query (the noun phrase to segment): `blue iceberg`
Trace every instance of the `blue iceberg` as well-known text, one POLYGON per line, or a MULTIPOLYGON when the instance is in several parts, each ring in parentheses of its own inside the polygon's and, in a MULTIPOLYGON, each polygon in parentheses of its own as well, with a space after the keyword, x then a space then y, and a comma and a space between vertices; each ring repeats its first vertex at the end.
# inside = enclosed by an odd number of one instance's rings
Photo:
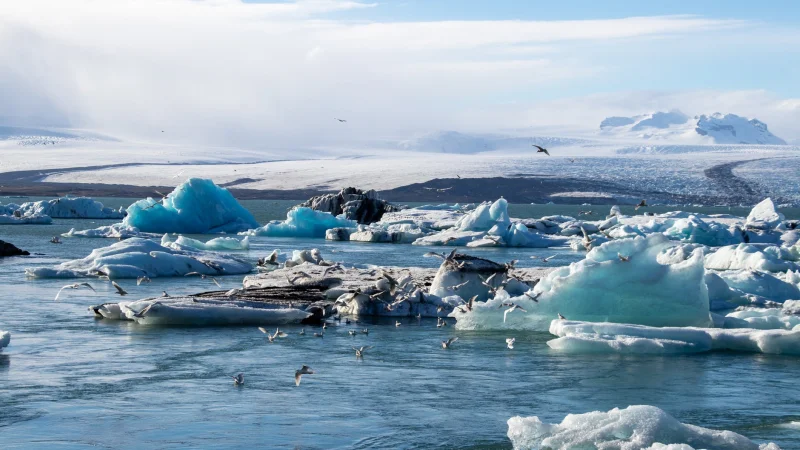
POLYGON ((287 213, 287 219, 284 221, 272 221, 264 226, 241 234, 256 236, 287 237, 309 237, 324 238, 328 229, 343 227, 346 228, 356 228, 358 225, 356 221, 346 219, 341 216, 334 216, 328 212, 320 212, 307 207, 295 207, 287 213))

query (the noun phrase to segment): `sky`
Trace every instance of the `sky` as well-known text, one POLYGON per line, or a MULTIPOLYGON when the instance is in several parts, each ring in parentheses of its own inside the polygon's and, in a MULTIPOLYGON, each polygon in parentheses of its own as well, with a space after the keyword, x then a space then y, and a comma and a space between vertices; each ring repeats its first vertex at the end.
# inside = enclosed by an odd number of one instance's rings
POLYGON ((0 8, 0 125, 67 127, 92 130, 118 137, 258 148, 304 146, 354 146, 402 140, 421 133, 440 130, 482 133, 587 134, 595 131, 603 117, 676 109, 691 115, 720 111, 763 120, 775 134, 793 142, 800 139, 800 28, 800 6, 791 1, 755 2, 733 1, 598 1, 314 0, 273 2, 246 0, 6 0, 0 8))

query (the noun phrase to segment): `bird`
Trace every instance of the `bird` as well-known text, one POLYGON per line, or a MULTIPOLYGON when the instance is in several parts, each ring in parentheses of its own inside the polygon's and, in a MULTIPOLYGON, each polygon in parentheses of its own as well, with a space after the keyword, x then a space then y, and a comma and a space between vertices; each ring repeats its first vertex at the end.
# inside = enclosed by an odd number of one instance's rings
POLYGON ((274 250, 269 256, 259 259, 257 263, 258 266, 268 266, 266 265, 276 266, 280 264, 277 261, 279 254, 278 250, 274 250))
POLYGON ((233 381, 235 386, 240 386, 244 384, 244 377, 243 373, 240 373, 235 376, 232 376, 233 381))
POLYGON ((340 122, 341 123, 345 123, 348 121, 345 119, 333 118, 336 120, 340 122))
POLYGON ((575 161, 575 159, 573 158, 569 158, 569 161, 572 163, 576 162, 575 161))
POLYGON ((314 337, 324 338, 324 331, 323 331, 319 333, 314 332, 316 333, 312 334, 314 335, 314 337))
POLYGON ((558 255, 552 255, 552 256, 544 258, 542 258, 542 262, 547 263, 551 260, 557 256, 558 255))
POLYGON ((111 281, 112 284, 115 289, 116 287, 117 292, 120 296, 124 296, 128 294, 128 292, 124 290, 121 286, 114 281, 111 281))
POLYGON ((395 325, 396 327, 400 327, 401 326, 401 322, 400 321, 396 321, 395 325))
POLYGON ((314 371, 309 367, 305 365, 303 365, 300 370, 295 371, 295 382, 296 386, 299 386, 301 382, 302 375, 307 375, 314 374, 314 371))
POLYGON ((538 145, 534 144, 531 145, 535 147, 538 149, 537 152, 538 153, 544 153, 549 156, 550 156, 549 151, 546 149, 538 145))
POLYGON ((560 320, 566 320, 566 319, 561 313, 557 313, 559 321, 560 320))
POLYGON ((57 244, 61 244, 62 242, 58 236, 53 236, 50 241, 50 243, 57 244))
POLYGON ((512 349, 514 348, 515 338, 506 338, 507 347, 508 349, 512 349))
POLYGON ((515 304, 511 304, 511 307, 504 311, 504 323, 506 322, 507 316, 510 313, 514 311, 519 310, 523 312, 527 312, 525 309, 515 304))
POLYGON ((442 348, 445 349, 449 349, 451 345, 459 339, 458 337, 451 337, 453 338, 449 338, 446 340, 441 341, 442 343, 442 348))
POLYGON ((621 260, 619 261, 626 262, 630 261, 630 256, 624 256, 619 253, 618 253, 617 257, 621 260))
POLYGON ((305 330, 303 327, 299 333, 299 335, 305 335, 305 330))
POLYGON ((162 297, 170 297, 170 296, 166 291, 162 291, 162 297))
POLYGON ((535 302, 539 303, 538 302, 538 298, 542 295, 543 292, 540 292, 534 295, 531 295, 526 292, 526 293, 523 294, 535 302))
POLYGON ((399 284, 397 280, 385 272, 381 271, 380 273, 383 278, 389 282, 389 291, 391 295, 395 295, 397 287, 399 286, 399 284))
POLYGON ((257 328, 263 333, 266 334, 270 343, 273 343, 275 339, 279 337, 282 338, 286 337, 289 335, 284 332, 276 328, 276 332, 274 334, 270 334, 265 328, 261 327, 257 328))
POLYGON ((175 175, 171 178, 176 178, 180 176, 184 173, 184 170, 179 171, 176 175, 175 175))
POLYGON ((151 279, 147 276, 141 276, 137 278, 137 286, 142 284, 143 283, 150 283, 151 281, 151 279))
POLYGON ((645 200, 643 199, 640 203, 635 206, 635 210, 637 210, 642 207, 646 207, 648 206, 645 200))
POLYGON ((357 334, 356 330, 349 330, 348 333, 351 336, 355 336, 357 334))
POLYGON ((57 301, 61 293, 64 289, 78 289, 82 287, 87 287, 93 291, 94 292, 96 292, 94 288, 88 283, 76 283, 74 284, 66 285, 64 286, 60 289, 55 297, 54 301, 57 301))
POLYGON ((363 346, 359 348, 352 347, 356 354, 357 359, 358 358, 362 358, 366 350, 373 348, 373 346, 363 346))
POLYGON ((362 330, 361 333, 365 335, 369 335, 369 330, 366 328, 362 330))
POLYGON ((447 326, 447 322, 445 320, 440 317, 438 317, 437 320, 437 328, 439 328, 447 326))
POLYGON ((327 329, 327 323, 325 322, 323 322, 322 327, 323 330, 327 329))
POLYGON ((219 287, 221 287, 220 283, 218 281, 215 277, 210 277, 204 274, 198 273, 200 272, 193 271, 183 275, 187 277, 192 276, 198 276, 202 279, 209 279, 215 284, 219 287))

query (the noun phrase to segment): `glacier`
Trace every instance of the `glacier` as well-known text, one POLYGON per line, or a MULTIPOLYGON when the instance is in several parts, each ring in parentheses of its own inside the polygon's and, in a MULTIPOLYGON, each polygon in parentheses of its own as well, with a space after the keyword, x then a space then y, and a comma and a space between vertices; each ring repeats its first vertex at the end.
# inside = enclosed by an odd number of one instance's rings
POLYGON ((253 265, 243 260, 231 256, 218 253, 201 251, 172 242, 164 246, 150 240, 139 238, 131 238, 106 247, 93 250, 87 257, 62 263, 52 268, 26 268, 26 275, 35 278, 73 278, 106 275, 111 279, 136 278, 144 275, 151 278, 164 277, 183 276, 190 272, 218 276, 250 273, 253 269, 253 265))
POLYGON ((515 450, 563 450, 592 449, 615 450, 691 450, 698 449, 721 450, 781 450, 778 446, 772 443, 760 445, 739 434, 729 431, 719 431, 682 423, 659 408, 647 405, 633 405, 623 409, 615 408, 607 412, 596 411, 582 414, 568 414, 561 423, 555 424, 544 423, 537 417, 513 417, 508 420, 508 436, 515 450))
POLYGON ((137 201, 127 208, 127 215, 121 223, 125 226, 135 228, 143 232, 158 233, 208 234, 221 233, 235 233, 259 227, 259 225, 249 211, 243 207, 239 203, 228 190, 218 186, 208 179, 192 178, 177 186, 173 191, 160 201, 149 198, 137 201))
POLYGON ((328 212, 324 212, 316 211, 308 207, 296 207, 287 212, 287 217, 285 221, 272 221, 262 227, 249 230, 239 234, 253 236, 290 237, 306 237, 321 238, 326 236, 326 231, 335 228, 356 228, 358 225, 356 221, 346 219, 341 216, 334 216, 328 212))

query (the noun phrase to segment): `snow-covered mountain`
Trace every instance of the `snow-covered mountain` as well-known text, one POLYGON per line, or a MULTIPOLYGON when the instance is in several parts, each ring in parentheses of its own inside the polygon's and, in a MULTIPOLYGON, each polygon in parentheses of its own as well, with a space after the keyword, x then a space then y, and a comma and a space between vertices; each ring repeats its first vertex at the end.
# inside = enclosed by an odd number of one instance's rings
POLYGON ((619 138, 670 141, 677 143, 712 144, 746 144, 787 145, 785 141, 770 132, 766 124, 756 119, 748 119, 737 115, 716 113, 709 115, 687 116, 678 110, 666 112, 658 112, 630 117, 608 117, 600 123, 600 135, 619 138))

